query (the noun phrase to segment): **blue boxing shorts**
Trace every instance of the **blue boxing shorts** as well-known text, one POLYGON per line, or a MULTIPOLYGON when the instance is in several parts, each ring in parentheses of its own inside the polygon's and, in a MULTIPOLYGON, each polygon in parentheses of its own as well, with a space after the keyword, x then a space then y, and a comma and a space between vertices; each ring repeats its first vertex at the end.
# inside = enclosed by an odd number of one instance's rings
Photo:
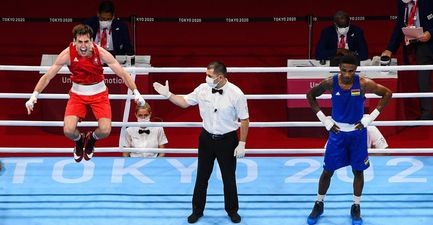
POLYGON ((323 168, 327 171, 333 171, 346 166, 351 165, 352 169, 358 171, 363 171, 369 167, 369 163, 367 143, 367 129, 363 129, 346 132, 340 131, 339 133, 329 132, 329 137, 328 142, 326 148, 324 160, 324 164, 323 168))

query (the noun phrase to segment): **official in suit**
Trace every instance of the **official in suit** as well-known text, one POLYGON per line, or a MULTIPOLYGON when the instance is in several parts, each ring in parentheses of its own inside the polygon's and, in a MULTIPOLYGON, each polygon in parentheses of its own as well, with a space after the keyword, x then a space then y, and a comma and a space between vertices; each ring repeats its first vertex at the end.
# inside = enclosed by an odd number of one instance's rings
POLYGON ((328 60, 334 57, 339 56, 345 55, 350 53, 357 56, 358 60, 364 60, 368 59, 368 49, 364 34, 362 29, 350 24, 350 19, 347 13, 342 11, 338 11, 334 17, 334 25, 324 28, 321 33, 319 41, 316 47, 316 60, 328 60))
MULTIPOLYGON (((431 37, 433 30, 433 1, 429 0, 418 0, 414 1, 408 0, 397 0, 397 20, 390 40, 386 49, 382 54, 382 56, 390 56, 397 51, 402 42, 404 42, 406 47, 406 56, 413 55, 417 65, 426 65, 433 64, 433 41, 431 37), (403 27, 422 27, 424 32, 421 36, 413 40, 406 38, 402 30, 403 27)), ((417 79, 420 92, 432 92, 432 80, 431 73, 432 71, 421 70, 417 72, 417 79)), ((420 115, 419 119, 424 120, 429 120, 433 119, 432 110, 432 98, 420 98, 420 115)))
POLYGON ((131 44, 129 35, 128 26, 118 18, 115 18, 115 9, 114 5, 112 1, 107 0, 100 3, 98 11, 96 16, 89 18, 82 23, 88 25, 93 29, 93 38, 94 42, 107 50, 114 55, 133 55, 134 51, 131 44))

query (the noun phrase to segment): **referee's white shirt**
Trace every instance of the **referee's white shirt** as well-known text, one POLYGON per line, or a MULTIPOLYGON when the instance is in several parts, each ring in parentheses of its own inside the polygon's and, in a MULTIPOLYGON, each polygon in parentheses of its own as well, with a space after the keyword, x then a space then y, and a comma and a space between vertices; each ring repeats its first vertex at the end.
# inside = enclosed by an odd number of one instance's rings
POLYGON ((219 89, 223 89, 223 94, 216 93, 212 93, 212 89, 208 84, 204 83, 195 88, 193 92, 183 97, 189 105, 199 105, 200 115, 203 121, 203 126, 206 131, 213 134, 223 134, 239 129, 238 120, 248 119, 249 117, 247 102, 245 95, 237 86, 227 81, 225 85, 219 89))
MULTIPOLYGON (((145 129, 150 131, 149 135, 145 133, 139 134, 138 130, 142 129, 144 128, 136 127, 128 127, 126 130, 126 147, 137 148, 157 148, 161 145, 167 144, 168 142, 166 136, 162 127, 149 127, 145 129)), ((157 157, 158 153, 151 153, 131 152, 129 157, 157 157)))

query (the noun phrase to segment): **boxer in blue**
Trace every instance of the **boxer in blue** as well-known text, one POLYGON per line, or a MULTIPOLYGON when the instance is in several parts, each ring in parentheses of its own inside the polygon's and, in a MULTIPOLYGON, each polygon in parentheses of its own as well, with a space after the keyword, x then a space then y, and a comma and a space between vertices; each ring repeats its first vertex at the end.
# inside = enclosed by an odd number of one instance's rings
POLYGON ((324 208, 323 202, 335 170, 350 165, 352 169, 354 176, 353 186, 354 200, 351 210, 352 224, 357 225, 362 224, 360 209, 360 200, 364 183, 363 171, 369 167, 369 163, 367 147, 367 132, 366 127, 376 119, 392 97, 392 92, 387 88, 379 84, 368 78, 356 74, 357 60, 353 55, 344 55, 340 61, 340 73, 325 79, 317 86, 312 88, 307 94, 307 98, 313 111, 329 132, 329 138, 325 153, 323 170, 319 182, 317 201, 316 201, 312 211, 307 220, 307 224, 315 224, 323 212, 324 208), (328 117, 322 112, 315 98, 327 91, 332 92, 332 116, 328 117), (378 103, 377 107, 369 114, 364 115, 364 101, 366 92, 374 93, 382 97, 378 103))

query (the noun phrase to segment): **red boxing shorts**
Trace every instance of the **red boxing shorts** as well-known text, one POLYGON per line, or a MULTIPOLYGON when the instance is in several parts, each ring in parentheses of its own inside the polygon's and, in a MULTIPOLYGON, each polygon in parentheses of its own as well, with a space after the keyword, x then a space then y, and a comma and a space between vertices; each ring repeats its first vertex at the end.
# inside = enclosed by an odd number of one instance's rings
POLYGON ((83 95, 79 95, 73 92, 69 91, 69 95, 70 97, 67 103, 65 112, 65 116, 76 116, 80 118, 80 120, 84 119, 86 115, 87 111, 87 106, 90 106, 96 119, 105 118, 111 119, 112 117, 111 107, 108 96, 108 88, 106 90, 100 93, 93 95, 87 96, 83 95))

